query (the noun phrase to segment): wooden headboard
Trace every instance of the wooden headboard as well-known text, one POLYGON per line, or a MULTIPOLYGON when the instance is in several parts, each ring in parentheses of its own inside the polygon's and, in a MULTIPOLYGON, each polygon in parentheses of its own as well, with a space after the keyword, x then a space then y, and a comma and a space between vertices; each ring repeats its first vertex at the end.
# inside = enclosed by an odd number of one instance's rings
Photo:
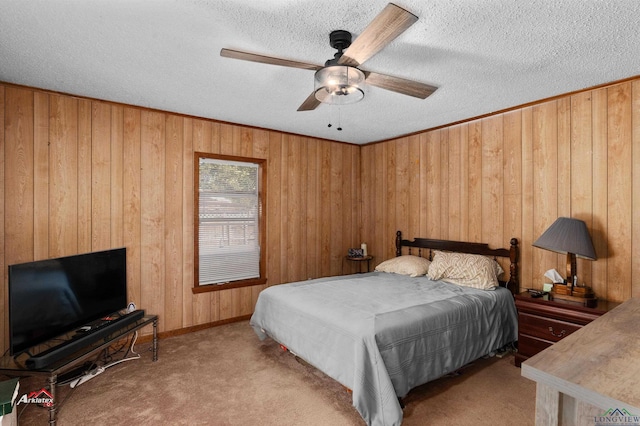
POLYGON ((514 295, 519 292, 518 249, 518 241, 515 237, 510 240, 510 248, 490 249, 488 244, 420 238, 416 238, 412 241, 402 239, 401 231, 397 231, 396 236, 396 256, 402 255, 402 247, 408 247, 408 254, 415 254, 432 260, 432 250, 438 250, 492 256, 495 260, 498 257, 510 258, 509 281, 500 281, 500 285, 505 287, 511 291, 514 295), (417 253, 413 253, 411 249, 417 249, 417 253))

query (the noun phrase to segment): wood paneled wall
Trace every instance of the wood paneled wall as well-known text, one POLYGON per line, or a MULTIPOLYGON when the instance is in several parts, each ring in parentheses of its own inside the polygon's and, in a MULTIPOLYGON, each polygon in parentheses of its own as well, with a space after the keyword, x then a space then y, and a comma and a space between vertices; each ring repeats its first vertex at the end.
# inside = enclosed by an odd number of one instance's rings
POLYGON ((193 151, 199 151, 267 159, 267 271, 268 285, 352 272, 355 265, 344 265, 344 255, 349 247, 360 247, 360 146, 309 138, 99 101, 0 84, 0 193, 1 207, 0 261, 5 285, 0 294, 0 304, 3 308, 0 343, 7 347, 7 266, 16 263, 124 246, 128 249, 128 287, 130 299, 148 312, 160 314, 160 331, 172 331, 251 314, 261 286, 193 294, 193 151))
POLYGON ((532 243, 559 215, 582 218, 590 229, 598 257, 597 261, 578 260, 579 280, 591 285, 599 297, 619 302, 640 294, 640 257, 632 254, 640 245, 640 79, 574 94, 461 124, 362 147, 64 95, 0 83, 0 193, 1 207, 0 260, 5 285, 0 297, 3 308, 0 342, 7 347, 7 265, 16 263, 122 246, 129 248, 129 297, 145 310, 160 314, 160 331, 168 332, 249 315, 262 287, 249 287, 193 295, 193 150, 268 159, 267 274, 269 285, 355 271, 358 265, 344 264, 346 249, 366 242, 375 264, 394 255, 394 231, 402 229, 405 238, 424 237, 486 242, 495 247, 507 247, 511 236, 520 239, 521 287, 541 288, 546 269, 565 270, 565 257, 532 247, 532 243))
POLYGON ((578 260, 579 280, 593 287, 598 297, 620 302, 640 294, 640 256, 632 254, 640 249, 640 78, 555 99, 488 117, 391 141, 363 146, 362 151, 363 240, 369 243, 369 250, 379 261, 393 256, 393 239, 395 230, 402 230, 405 238, 422 237, 484 242, 496 247, 508 247, 510 237, 517 237, 520 243, 521 288, 542 288, 544 271, 555 267, 563 276, 566 270, 566 256, 532 247, 532 243, 559 216, 575 217, 586 221, 598 256, 598 261, 578 260))

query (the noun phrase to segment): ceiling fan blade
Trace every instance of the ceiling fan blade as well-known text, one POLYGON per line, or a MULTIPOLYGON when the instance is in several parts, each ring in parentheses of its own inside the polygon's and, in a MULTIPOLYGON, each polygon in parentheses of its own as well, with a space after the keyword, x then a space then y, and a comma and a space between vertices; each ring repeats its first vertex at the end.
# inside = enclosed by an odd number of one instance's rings
POLYGON ((296 61, 273 57, 256 54, 235 50, 223 48, 220 52, 220 56, 224 57, 268 64, 290 67, 312 70, 319 70, 324 66, 296 61))
POLYGON ((338 63, 342 65, 347 65, 356 67, 363 63, 377 53, 418 20, 418 17, 404 9, 390 2, 374 19, 344 52, 338 63))
POLYGON ((437 90, 437 87, 414 81, 405 79, 363 70, 365 74, 367 84, 406 95, 412 96, 417 98, 424 99, 437 90))
POLYGON ((315 97, 315 92, 312 92, 305 100, 300 106, 297 111, 308 111, 313 110, 319 106, 321 102, 315 97))

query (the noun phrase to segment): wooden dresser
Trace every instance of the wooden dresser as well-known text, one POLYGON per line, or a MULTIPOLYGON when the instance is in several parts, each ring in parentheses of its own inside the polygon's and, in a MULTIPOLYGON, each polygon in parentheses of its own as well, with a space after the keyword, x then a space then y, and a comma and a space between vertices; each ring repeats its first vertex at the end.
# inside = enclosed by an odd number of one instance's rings
POLYGON ((522 362, 576 331, 615 307, 620 304, 599 300, 597 306, 593 308, 588 308, 576 304, 559 301, 549 301, 547 297, 535 298, 528 292, 524 292, 515 296, 515 302, 518 312, 518 351, 515 357, 515 365, 520 367, 522 362))
POLYGON ((521 375, 536 382, 536 425, 638 425, 638 414, 640 410, 640 389, 637 379, 640 375, 638 330, 640 326, 640 298, 629 299, 612 310, 534 357, 522 363, 521 375))

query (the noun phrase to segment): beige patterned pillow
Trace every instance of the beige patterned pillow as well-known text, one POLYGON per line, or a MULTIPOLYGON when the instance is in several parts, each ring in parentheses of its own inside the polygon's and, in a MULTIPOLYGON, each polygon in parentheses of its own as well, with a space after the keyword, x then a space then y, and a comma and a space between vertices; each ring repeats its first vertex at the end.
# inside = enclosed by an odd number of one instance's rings
POLYGON ((429 268, 430 262, 428 259, 417 256, 409 255, 405 255, 397 257, 385 261, 376 266, 375 271, 401 274, 403 275, 407 275, 414 277, 426 274, 429 268))
POLYGON ((504 272, 500 266, 496 261, 485 256, 461 253, 436 251, 428 271, 429 277, 434 280, 442 280, 460 285, 481 289, 490 290, 498 286, 498 277, 504 272))

